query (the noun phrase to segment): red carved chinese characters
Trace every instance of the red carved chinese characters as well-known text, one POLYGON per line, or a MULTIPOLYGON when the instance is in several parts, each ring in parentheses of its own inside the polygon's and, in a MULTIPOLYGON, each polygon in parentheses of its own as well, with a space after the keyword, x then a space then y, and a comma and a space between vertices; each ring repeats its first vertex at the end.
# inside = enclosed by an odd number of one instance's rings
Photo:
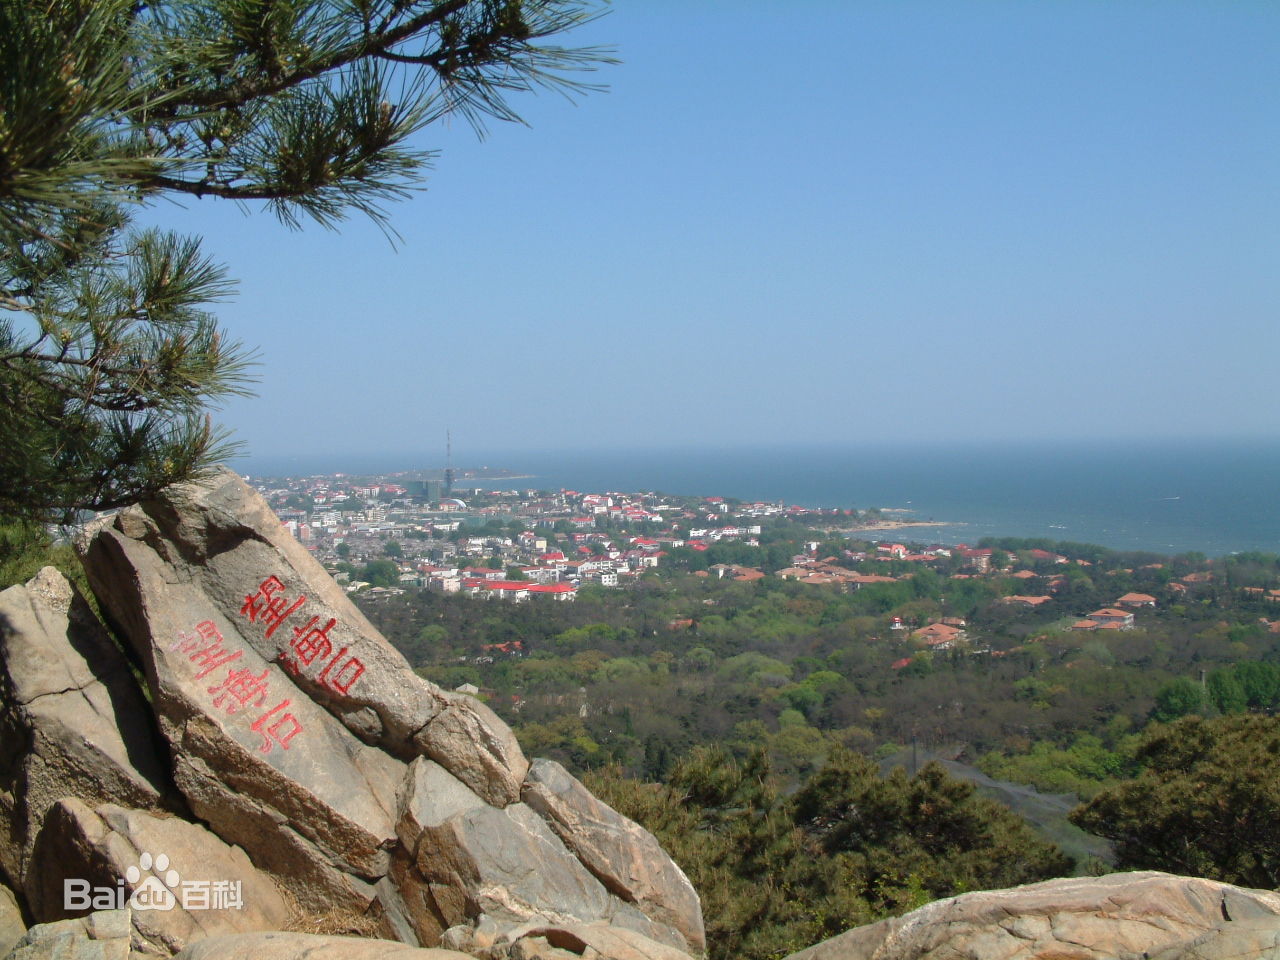
POLYGON ((287 597, 281 593, 284 584, 275 576, 270 574, 260 585, 256 594, 246 595, 240 613, 248 617, 251 622, 261 622, 268 625, 264 635, 269 638, 286 618, 299 608, 306 599, 305 595, 300 595, 290 607, 287 597))
POLYGON ((196 675, 195 679, 200 680, 218 668, 233 662, 242 656, 242 651, 229 651, 224 648, 224 638, 211 621, 203 621, 196 625, 194 634, 180 634, 178 639, 169 648, 188 654, 190 660, 202 668, 196 675))
POLYGON ((291 646, 299 664, 309 667, 318 657, 322 658, 327 657, 332 648, 327 633, 336 625, 336 620, 331 617, 323 628, 316 628, 319 616, 313 616, 304 628, 294 628, 291 646))
MULTIPOLYGON (((229 666, 243 655, 243 650, 227 650, 224 638, 213 621, 201 621, 190 633, 183 632, 168 646, 171 651, 184 653, 199 669, 194 678, 201 681, 220 667, 226 667, 226 674, 222 681, 206 688, 208 694, 213 695, 213 706, 231 716, 243 710, 262 708, 268 694, 269 670, 264 668, 258 675, 246 667, 235 669, 229 666)), ((292 702, 286 699, 261 715, 251 725, 251 729, 262 737, 260 752, 269 753, 277 745, 287 751, 291 740, 303 731, 302 725, 292 713, 285 710, 292 702)), ((264 604, 257 612, 271 609, 265 605, 278 601, 282 610, 286 601, 271 595, 279 591, 279 580, 271 590, 268 579, 260 590, 258 599, 264 604)), ((273 630, 299 604, 301 600, 274 622, 273 630)), ((247 607, 256 598, 245 598, 247 607)))
POLYGON ((302 726, 290 712, 280 713, 292 703, 289 699, 285 699, 257 719, 252 725, 252 729, 260 734, 262 742, 259 748, 261 753, 270 753, 276 743, 286 750, 292 738, 302 731, 302 726), (274 718, 274 722, 267 723, 274 718))
POLYGON ((255 676, 249 668, 242 668, 238 670, 229 670, 226 678, 221 684, 207 688, 209 693, 217 695, 212 703, 215 708, 224 709, 228 715, 236 713, 239 709, 249 706, 260 707, 267 694, 268 680, 268 672, 265 668, 261 674, 255 676))
MULTIPOLYGON (((318 664, 324 664, 318 676, 312 678, 326 689, 348 696, 352 688, 367 668, 357 656, 348 655, 350 647, 343 646, 335 656, 331 656, 335 644, 329 635, 337 623, 336 618, 330 618, 321 626, 321 616, 315 615, 302 627, 293 627, 289 648, 280 658, 281 666, 296 678, 318 664)), ((258 593, 246 596, 240 613, 252 622, 270 624, 264 635, 268 638, 282 622, 299 608, 306 598, 302 596, 290 606, 283 592, 283 582, 271 574, 259 584, 258 593)))
POLYGON ((344 646, 337 655, 332 658, 318 677, 319 682, 323 685, 346 695, 365 670, 363 663, 357 658, 353 656, 347 659, 331 677, 330 673, 338 662, 346 655, 348 648, 344 646))

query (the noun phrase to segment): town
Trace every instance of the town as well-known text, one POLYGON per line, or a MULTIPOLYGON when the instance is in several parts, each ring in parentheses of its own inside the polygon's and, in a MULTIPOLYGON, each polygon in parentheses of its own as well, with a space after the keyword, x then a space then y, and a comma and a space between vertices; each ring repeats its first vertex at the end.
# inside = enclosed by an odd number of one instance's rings
MULTIPOLYGON (((416 589, 519 603, 539 598, 569 603, 584 586, 627 588, 647 574, 681 573, 747 583, 770 577, 847 592, 910 580, 921 566, 952 580, 1000 581, 999 602, 1013 609, 1034 610, 1049 604, 1093 561, 1035 547, 1015 553, 990 546, 909 544, 876 538, 932 525, 887 517, 885 511, 805 507, 777 502, 748 502, 720 496, 691 497, 651 492, 628 493, 500 489, 454 484, 452 470, 442 479, 413 479, 406 475, 361 477, 338 475, 251 480, 290 531, 353 594, 366 602, 416 589), (1008 585, 1036 584, 1039 593, 1008 592, 1008 585)), ((1136 573, 1160 584, 1162 598, 1146 592, 1124 591, 1096 609, 1079 611, 1062 626, 1076 632, 1133 629, 1137 615, 1207 584, 1213 574, 1195 569, 1173 579, 1162 563, 1152 563, 1136 573)), ((965 618, 938 612, 910 623, 899 616, 885 617, 888 632, 906 631, 917 647, 944 652, 971 641, 965 618)), ((898 669, 910 663, 909 656, 894 663, 898 669)))

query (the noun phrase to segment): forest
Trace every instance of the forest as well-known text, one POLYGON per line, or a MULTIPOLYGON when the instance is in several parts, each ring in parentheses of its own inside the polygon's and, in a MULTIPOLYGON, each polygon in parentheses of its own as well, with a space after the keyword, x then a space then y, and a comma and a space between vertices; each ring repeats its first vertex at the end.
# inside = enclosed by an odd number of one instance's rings
MULTIPOLYGON (((419 590, 362 601, 364 611, 425 676, 449 688, 472 689, 512 725, 528 754, 558 759, 609 802, 656 833, 688 871, 704 899, 718 956, 769 957, 864 921, 958 892, 1117 867, 1155 867, 1269 886, 1280 884, 1280 857, 1270 860, 1255 819, 1247 837, 1222 810, 1235 808, 1245 787, 1206 797, 1187 783, 1197 757, 1228 769, 1231 755, 1249 750, 1252 765, 1278 763, 1239 723, 1263 724, 1270 742, 1280 743, 1272 715, 1280 701, 1280 594, 1280 557, 1258 554, 1221 558, 1120 553, 1086 545, 1007 539, 980 543, 993 552, 989 571, 969 574, 956 556, 928 565, 879 558, 868 542, 821 540, 825 563, 900 578, 853 589, 766 576, 738 581, 727 564, 774 568, 816 532, 796 529, 760 546, 725 544, 719 555, 677 556, 622 590, 583 585, 572 604, 545 599, 515 603, 419 590), (1065 812, 1052 825, 1016 814, 969 781, 989 779, 1041 792, 1065 812), (1128 595, 1149 596, 1130 629, 1081 629, 1081 618, 1128 595), (942 622, 963 625, 963 642, 929 645, 915 631, 942 622), (1188 856, 1187 823, 1235 840, 1194 840, 1188 856), (1150 782, 1160 782, 1161 804, 1148 803, 1150 782), (1009 598, 1043 597, 1032 606, 1009 598)), ((1280 812, 1280 804, 1256 787, 1258 810, 1280 812)))

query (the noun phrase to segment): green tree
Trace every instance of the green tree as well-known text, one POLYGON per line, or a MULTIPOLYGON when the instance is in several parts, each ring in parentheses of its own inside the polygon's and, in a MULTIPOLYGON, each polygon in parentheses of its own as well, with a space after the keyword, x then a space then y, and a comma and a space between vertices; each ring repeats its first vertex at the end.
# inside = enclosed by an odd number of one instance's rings
POLYGON ((224 335, 207 308, 231 291, 225 272, 202 255, 197 240, 129 226, 132 209, 163 196, 261 202, 291 227, 308 217, 331 228, 356 211, 386 225, 385 203, 402 198, 420 183, 431 153, 408 145, 413 135, 435 121, 460 114, 482 130, 484 121, 518 119, 507 98, 541 86, 572 92, 586 89, 575 74, 607 59, 598 48, 564 49, 547 40, 599 14, 584 0, 296 0, 284 4, 251 0, 3 0, 0 5, 0 430, 0 516, 67 521, 79 510, 118 506, 199 471, 229 449, 205 411, 246 388, 250 352, 224 335))
POLYGON ((1168 722, 1204 709, 1204 693, 1198 684, 1186 677, 1178 677, 1163 686, 1156 693, 1154 706, 1151 714, 1153 719, 1159 722, 1168 722))
POLYGON ((392 560, 373 560, 366 564, 360 573, 360 578, 375 587, 391 587, 397 585, 399 581, 399 566, 392 560))
POLYGON ((1187 717, 1169 725, 1158 726, 1145 735, 1136 755, 1142 768, 1138 776, 1104 792, 1071 813, 1071 820, 1087 831, 1113 840, 1119 867, 1160 870, 1206 877, 1251 887, 1273 889, 1280 885, 1280 718, 1249 715, 1213 718, 1187 717))

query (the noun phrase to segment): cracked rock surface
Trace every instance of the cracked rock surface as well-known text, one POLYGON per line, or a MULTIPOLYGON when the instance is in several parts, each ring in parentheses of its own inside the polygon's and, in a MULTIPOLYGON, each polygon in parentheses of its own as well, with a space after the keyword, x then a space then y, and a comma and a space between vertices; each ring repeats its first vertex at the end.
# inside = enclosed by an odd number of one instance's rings
POLYGON ((109 803, 149 810, 171 809, 179 805, 144 697, 126 662, 86 602, 60 572, 47 566, 25 585, 14 585, 0 593, 0 869, 19 889, 24 884, 33 844, 47 810, 63 796, 76 796, 90 804, 109 803))
MULTIPOLYGON (((529 923, 607 924, 674 951, 703 949, 701 907, 687 879, 648 834, 601 803, 567 775, 545 767, 535 781, 511 729, 477 699, 444 691, 419 677, 240 477, 223 469, 98 522, 79 543, 82 562, 105 617, 141 664, 152 704, 141 711, 153 719, 168 754, 164 766, 186 812, 225 842, 243 848, 254 865, 281 886, 304 915, 359 917, 366 928, 416 947, 437 945, 445 930, 487 922, 505 930, 529 923)), ((82 798, 91 809, 103 801, 135 808, 146 805, 111 796, 82 798)), ((51 667, 48 687, 63 682, 51 667)))
POLYGON ((1276 956, 1260 946, 1275 943, 1280 935, 1280 893, 1251 890, 1213 881, 1149 871, 1052 880, 1005 890, 969 893, 931 903, 903 916, 860 927, 791 955, 787 960, 1101 960, 1223 960, 1276 956), (1258 946, 1261 952, 1239 952, 1240 945, 1258 946))

